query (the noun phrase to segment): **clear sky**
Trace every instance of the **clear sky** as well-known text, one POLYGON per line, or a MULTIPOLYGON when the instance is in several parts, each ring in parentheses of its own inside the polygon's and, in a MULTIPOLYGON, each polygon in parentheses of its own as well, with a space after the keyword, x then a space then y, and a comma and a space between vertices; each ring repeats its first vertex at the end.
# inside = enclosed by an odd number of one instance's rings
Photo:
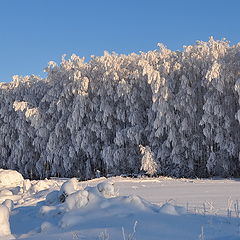
POLYGON ((44 76, 43 69, 51 59, 59 63, 62 55, 66 53, 69 57, 73 52, 88 59, 92 55, 102 55, 104 50, 127 54, 133 52, 145 51, 157 49, 157 43, 161 42, 173 50, 182 49, 183 45, 194 44, 196 40, 208 41, 209 35, 217 39, 226 38, 233 44, 239 43, 240 31, 240 0, 116 0, 0 0, 0 81, 10 81, 13 74, 24 75, 33 74, 44 76))

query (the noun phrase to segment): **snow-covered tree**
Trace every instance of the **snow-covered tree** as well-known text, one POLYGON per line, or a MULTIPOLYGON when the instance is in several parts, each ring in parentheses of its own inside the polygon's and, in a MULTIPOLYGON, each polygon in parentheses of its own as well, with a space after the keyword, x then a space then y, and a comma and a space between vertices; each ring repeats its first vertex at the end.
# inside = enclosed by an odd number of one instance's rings
POLYGON ((144 171, 151 176, 155 175, 157 173, 158 169, 158 165, 154 158, 154 156, 149 146, 144 147, 143 145, 139 145, 140 151, 142 155, 141 164, 141 169, 139 169, 144 171))
POLYGON ((15 76, 11 83, 0 83, 0 167, 17 169, 26 177, 33 178, 55 176, 76 176, 83 179, 93 178, 98 169, 102 175, 128 173, 138 173, 141 168, 148 172, 148 163, 152 166, 151 175, 155 170, 159 174, 178 176, 238 175, 240 168, 239 162, 240 144, 240 82, 240 44, 232 46, 225 40, 217 41, 212 38, 207 42, 199 41, 193 46, 184 46, 183 51, 172 51, 160 44, 158 50, 127 55, 105 52, 103 56, 93 58, 88 62, 74 54, 68 60, 64 55, 60 64, 50 61, 46 69, 47 77, 43 79, 36 76, 15 76), (141 153, 138 145, 144 146, 141 153), (152 159, 145 164, 143 159, 152 159))

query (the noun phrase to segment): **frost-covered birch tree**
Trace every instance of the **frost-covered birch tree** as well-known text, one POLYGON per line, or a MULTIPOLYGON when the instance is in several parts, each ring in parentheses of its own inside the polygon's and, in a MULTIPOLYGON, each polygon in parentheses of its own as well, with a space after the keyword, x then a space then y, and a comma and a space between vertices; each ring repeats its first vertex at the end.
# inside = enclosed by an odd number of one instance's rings
POLYGON ((76 176, 82 179, 93 178, 99 170, 102 175, 128 173, 138 173, 143 168, 146 172, 149 165, 144 163, 144 156, 151 156, 153 169, 159 174, 177 176, 204 176, 215 175, 230 176, 239 175, 240 131, 240 44, 230 46, 226 40, 217 41, 211 38, 208 42, 199 41, 193 46, 184 46, 183 51, 172 51, 160 44, 159 50, 127 55, 105 52, 103 56, 91 58, 88 62, 74 54, 68 60, 64 55, 59 65, 51 61, 45 70, 47 74, 46 79, 35 76, 15 76, 12 82, 0 84, 0 167, 18 169, 25 177, 38 178, 53 176, 76 176), (140 145, 144 146, 140 152, 140 145))

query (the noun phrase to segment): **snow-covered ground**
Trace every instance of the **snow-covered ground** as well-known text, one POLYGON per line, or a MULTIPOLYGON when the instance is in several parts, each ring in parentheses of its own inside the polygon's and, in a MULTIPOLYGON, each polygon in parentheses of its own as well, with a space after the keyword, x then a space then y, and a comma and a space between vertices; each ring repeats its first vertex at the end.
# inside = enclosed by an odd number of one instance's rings
POLYGON ((57 240, 146 240, 192 240, 196 239, 227 240, 240 240, 240 221, 238 207, 238 201, 240 197, 240 179, 175 179, 162 177, 151 179, 147 178, 135 179, 116 177, 108 179, 103 178, 95 179, 85 182, 79 182, 75 179, 56 179, 36 181, 23 180, 17 172, 11 171, 0 171, 0 219, 0 239, 57 240))

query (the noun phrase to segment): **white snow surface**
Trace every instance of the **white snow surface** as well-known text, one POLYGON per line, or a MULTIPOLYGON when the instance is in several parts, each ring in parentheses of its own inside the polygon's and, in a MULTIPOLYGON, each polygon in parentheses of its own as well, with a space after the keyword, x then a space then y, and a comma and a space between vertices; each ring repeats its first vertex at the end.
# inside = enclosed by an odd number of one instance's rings
POLYGON ((24 180, 21 174, 14 170, 8 170, 0 169, 0 186, 22 186, 24 180))
POLYGON ((121 240, 191 240, 198 239, 221 240, 240 240, 240 222, 238 204, 240 197, 240 179, 174 179, 165 177, 132 179, 119 177, 108 178, 100 178, 78 183, 77 179, 59 179, 55 178, 28 182, 19 186, 15 181, 10 185, 5 186, 1 185, 0 190, 4 194, 0 196, 0 227, 1 239, 54 240, 70 240, 74 239, 95 240, 113 240, 117 239, 121 240), (66 190, 67 194, 65 201, 61 202, 58 197, 66 190), (12 195, 5 195, 6 191, 11 191, 12 195))
POLYGON ((0 205, 0 239, 14 239, 14 238, 11 234, 9 219, 9 215, 10 213, 8 207, 4 205, 0 205))

